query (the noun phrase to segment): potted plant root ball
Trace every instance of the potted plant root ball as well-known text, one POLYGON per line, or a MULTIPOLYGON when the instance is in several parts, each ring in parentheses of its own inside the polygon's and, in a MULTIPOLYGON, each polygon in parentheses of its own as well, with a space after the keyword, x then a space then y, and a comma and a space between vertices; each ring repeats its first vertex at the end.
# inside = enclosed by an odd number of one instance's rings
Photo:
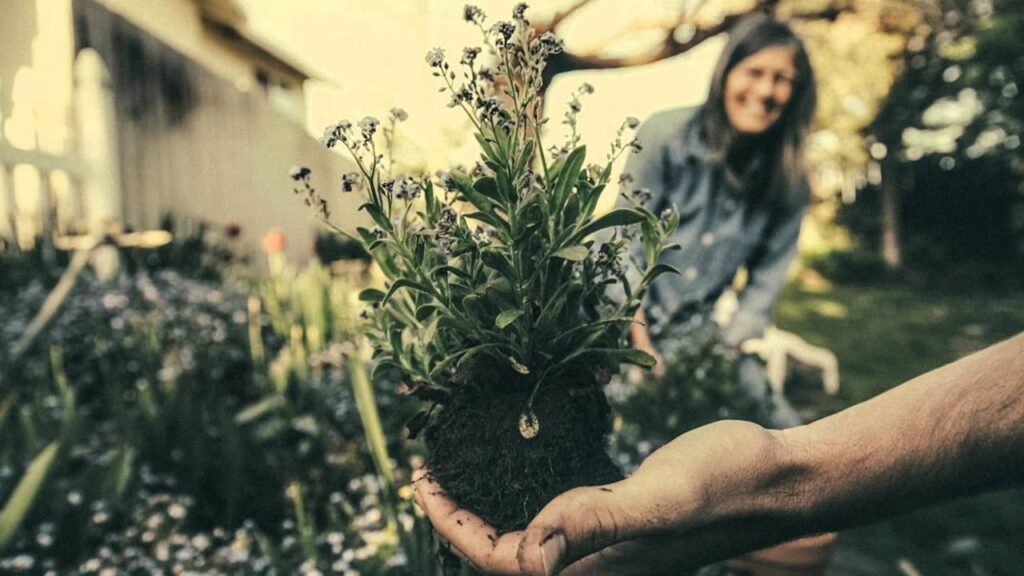
MULTIPOLYGON (((549 500, 569 488, 618 480, 622 475, 606 454, 611 415, 602 387, 623 363, 650 367, 655 359, 629 347, 625 336, 642 292, 657 275, 674 270, 656 262, 679 218, 673 210, 657 216, 639 204, 598 215, 594 213, 616 157, 639 144, 625 133, 637 126, 634 118, 624 122, 601 165, 588 164, 575 129, 578 97, 591 90, 587 85, 575 94, 565 121, 572 131, 565 145, 546 148, 539 139, 544 123, 539 95, 546 58, 563 47, 551 33, 535 37, 520 5, 511 20, 486 27, 481 10, 467 6, 464 17, 483 32, 483 48, 465 48, 456 66, 437 48, 425 58, 440 86, 471 120, 482 157, 472 170, 456 169, 433 177, 393 174, 387 155, 396 122, 405 119, 405 112, 394 109, 386 125, 367 117, 353 125, 345 120, 326 129, 325 145, 346 147, 359 170, 341 177, 342 191, 365 194, 363 207, 376 225, 352 234, 371 253, 388 280, 382 289, 364 289, 359 298, 368 303, 367 328, 375 353, 375 374, 396 370, 408 392, 424 400, 423 410, 409 423, 409 433, 425 438, 429 471, 450 497, 503 532, 522 528, 549 500)), ((292 173, 301 192, 327 222, 325 200, 309 185, 309 170, 299 167, 292 173)))

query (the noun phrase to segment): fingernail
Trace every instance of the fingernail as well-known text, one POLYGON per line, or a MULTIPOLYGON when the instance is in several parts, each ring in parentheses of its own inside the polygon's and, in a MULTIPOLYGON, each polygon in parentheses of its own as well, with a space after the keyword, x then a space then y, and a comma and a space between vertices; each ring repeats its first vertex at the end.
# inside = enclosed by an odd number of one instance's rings
POLYGON ((540 552, 543 569, 546 576, 551 576, 555 574, 566 550, 566 542, 564 536, 559 533, 550 537, 542 543, 540 552))

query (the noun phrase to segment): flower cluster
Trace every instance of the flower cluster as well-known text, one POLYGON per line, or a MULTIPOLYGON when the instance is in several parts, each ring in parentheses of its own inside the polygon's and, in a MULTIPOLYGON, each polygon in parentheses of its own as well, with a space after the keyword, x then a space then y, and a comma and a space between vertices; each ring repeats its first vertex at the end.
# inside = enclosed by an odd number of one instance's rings
POLYGON ((301 195, 306 205, 314 209, 322 219, 329 219, 330 215, 330 210, 327 202, 312 186, 310 181, 311 171, 308 167, 302 166, 294 166, 289 173, 290 177, 296 184, 292 191, 297 195, 301 195))
POLYGON ((586 95, 590 95, 594 93, 594 88, 591 84, 584 82, 578 88, 571 96, 568 104, 568 108, 563 119, 562 124, 568 126, 570 131, 567 139, 561 148, 552 147, 551 152, 557 156, 566 154, 577 147, 580 142, 580 136, 578 132, 578 115, 582 110, 582 104, 580 98, 586 95))
POLYGON ((457 240, 453 233, 455 229, 458 217, 456 210, 451 205, 446 205, 441 208, 438 220, 435 226, 434 232, 439 248, 446 257, 452 257, 454 252, 454 246, 457 240))
POLYGON ((546 123, 540 99, 547 60, 564 49, 554 34, 537 35, 527 19, 525 4, 516 4, 510 20, 488 23, 482 9, 467 5, 463 19, 480 29, 483 45, 465 48, 454 64, 440 47, 429 50, 424 60, 454 109, 462 109, 473 126, 482 157, 469 169, 442 170, 433 180, 391 175, 374 145, 374 124, 360 123, 360 137, 346 122, 329 128, 324 143, 342 143, 349 149, 361 175, 367 200, 361 207, 373 221, 374 226, 341 232, 361 241, 374 256, 387 279, 382 289, 366 289, 359 297, 372 306, 367 312, 370 340, 376 349, 377 373, 396 373, 404 380, 421 383, 412 393, 435 399, 449 391, 462 358, 482 354, 509 365, 536 385, 588 357, 613 372, 619 363, 649 364, 653 359, 628 347, 623 332, 647 284, 670 267, 655 265, 673 222, 661 222, 642 205, 597 216, 598 201, 610 178, 612 162, 635 145, 624 133, 637 127, 636 119, 626 119, 603 165, 587 165, 576 124, 582 97, 594 91, 587 83, 574 92, 566 120, 573 134, 552 156, 539 138, 546 123), (642 237, 646 258, 637 276, 624 274, 630 240, 642 237), (626 300, 616 300, 607 287, 634 277, 643 278, 624 289, 626 300), (612 239, 596 244, 609 231, 612 239))
POLYGON ((620 189, 620 196, 625 199, 633 203, 641 205, 645 204, 653 198, 653 195, 649 188, 643 187, 633 187, 634 179, 630 173, 623 172, 620 176, 618 181, 620 189))

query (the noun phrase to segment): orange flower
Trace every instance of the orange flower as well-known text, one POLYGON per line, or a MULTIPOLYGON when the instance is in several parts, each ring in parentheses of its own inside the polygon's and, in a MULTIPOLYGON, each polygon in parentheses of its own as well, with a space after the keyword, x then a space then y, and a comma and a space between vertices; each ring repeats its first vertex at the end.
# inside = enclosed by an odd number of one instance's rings
POLYGON ((285 247, 285 235, 280 229, 272 229, 263 237, 262 244, 263 251, 269 254, 279 253, 283 251, 285 247))

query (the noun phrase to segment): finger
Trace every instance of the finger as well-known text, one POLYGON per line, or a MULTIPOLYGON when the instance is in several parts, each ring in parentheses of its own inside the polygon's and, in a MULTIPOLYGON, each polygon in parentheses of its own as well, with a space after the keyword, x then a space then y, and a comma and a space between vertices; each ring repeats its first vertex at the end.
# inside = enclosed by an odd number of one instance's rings
POLYGON ((520 574, 516 555, 522 535, 521 531, 499 535, 495 529, 477 515, 460 507, 453 501, 445 496, 442 488, 427 474, 417 477, 415 488, 421 508, 430 520, 437 535, 449 543, 453 551, 457 551, 459 557, 475 566, 482 572, 499 575, 515 575, 520 574))
POLYGON ((558 573, 561 576, 619 576, 641 574, 648 576, 681 574, 682 561, 673 546, 674 541, 645 538, 620 543, 607 547, 574 562, 558 573))
POLYGON ((633 537, 638 525, 637 520, 629 511, 628 499, 616 493, 621 487, 621 482, 604 486, 578 488, 562 494, 546 506, 527 527, 517 554, 520 567, 526 574, 554 574, 560 568, 613 544, 633 537))
POLYGON ((653 576, 687 573, 706 565, 721 561, 747 551, 758 549, 785 537, 768 521, 760 520, 729 526, 714 526, 692 531, 670 532, 627 540, 608 546, 571 563, 558 574, 562 576, 604 576, 642 574, 653 576))

